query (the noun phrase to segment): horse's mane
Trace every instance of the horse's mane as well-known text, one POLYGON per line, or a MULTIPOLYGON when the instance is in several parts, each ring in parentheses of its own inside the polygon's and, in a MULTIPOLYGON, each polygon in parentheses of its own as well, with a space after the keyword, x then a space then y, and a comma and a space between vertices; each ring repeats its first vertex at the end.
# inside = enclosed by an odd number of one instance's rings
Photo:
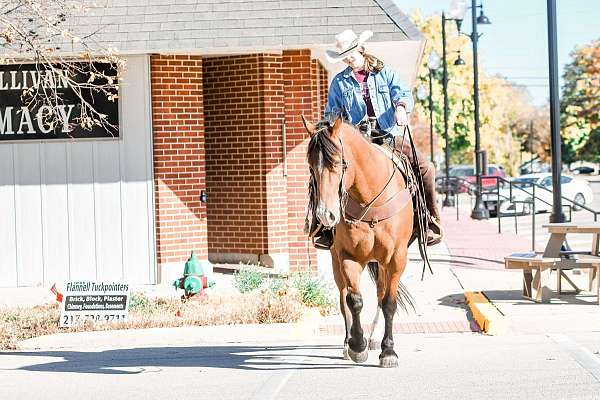
POLYGON ((337 143, 332 139, 330 134, 333 128, 333 124, 330 120, 326 119, 316 123, 316 132, 312 137, 308 145, 308 150, 307 157, 309 165, 315 168, 321 169, 324 167, 331 169, 334 167, 335 163, 340 161, 336 156, 340 155, 341 150, 337 143))

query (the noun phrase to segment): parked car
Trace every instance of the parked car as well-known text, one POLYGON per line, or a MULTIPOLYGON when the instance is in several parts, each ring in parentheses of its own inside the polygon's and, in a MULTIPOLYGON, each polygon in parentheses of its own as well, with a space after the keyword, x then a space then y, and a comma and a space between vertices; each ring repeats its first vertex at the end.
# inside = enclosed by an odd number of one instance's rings
MULTIPOLYGON (((458 189, 459 193, 467 192, 470 188, 476 184, 475 168, 471 165, 459 165, 452 168, 448 174, 452 177, 462 178, 458 184, 458 189)), ((496 179, 490 177, 498 177, 505 178, 505 173, 502 167, 491 163, 488 167, 488 173, 482 177, 482 188, 492 188, 496 187, 496 179)))
POLYGON ((595 173, 595 169, 591 167, 587 166, 582 166, 575 168, 572 170, 570 171, 574 174, 591 174, 595 173))
MULTIPOLYGON (((552 185, 552 174, 548 173, 538 173, 519 176, 511 180, 511 185, 506 185, 499 190, 499 196, 495 193, 484 193, 482 197, 484 203, 492 216, 496 216, 499 208, 500 215, 520 215, 529 214, 533 208, 532 195, 533 197, 533 184, 536 184, 535 193, 536 196, 535 207, 536 212, 540 212, 551 211, 553 202, 552 185), (498 196, 500 199, 500 205, 498 209, 498 196), (512 185, 512 198, 511 195, 511 187, 512 185)), ((593 193, 589 183, 585 180, 566 175, 561 175, 561 188, 562 196, 582 205, 589 204, 593 201, 593 193)), ((580 207, 573 205, 573 210, 578 211, 580 207)), ((566 200, 563 200, 563 204, 573 204, 566 200)))

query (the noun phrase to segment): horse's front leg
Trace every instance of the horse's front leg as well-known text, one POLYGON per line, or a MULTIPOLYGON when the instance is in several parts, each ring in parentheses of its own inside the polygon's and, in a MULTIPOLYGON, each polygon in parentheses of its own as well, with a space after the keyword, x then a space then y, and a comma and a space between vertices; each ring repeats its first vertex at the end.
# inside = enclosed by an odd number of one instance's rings
POLYGON ((361 265, 349 259, 342 260, 342 270, 347 284, 348 290, 346 297, 346 301, 352 317, 352 323, 350 329, 350 339, 348 343, 349 347, 348 353, 350 357, 354 362, 361 363, 366 361, 368 357, 367 341, 364 335, 360 320, 360 315, 363 305, 363 300, 360 291, 360 278, 363 268, 361 265))
POLYGON ((352 322, 352 316, 346 301, 348 290, 341 268, 341 264, 336 252, 332 251, 331 250, 333 273, 334 279, 339 292, 340 309, 344 319, 345 327, 345 334, 343 356, 344 359, 350 359, 349 352, 349 343, 351 335, 350 329, 352 322))

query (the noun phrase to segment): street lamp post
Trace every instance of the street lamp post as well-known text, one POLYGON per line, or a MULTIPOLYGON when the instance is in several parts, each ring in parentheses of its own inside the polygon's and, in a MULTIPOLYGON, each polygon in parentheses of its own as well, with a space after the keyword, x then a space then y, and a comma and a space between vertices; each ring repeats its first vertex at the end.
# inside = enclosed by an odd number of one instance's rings
POLYGON ((440 58, 433 48, 430 53, 428 58, 427 65, 429 72, 428 76, 429 82, 429 89, 428 93, 424 85, 420 85, 417 90, 416 94, 418 99, 422 101, 428 98, 428 103, 430 118, 430 160, 434 163, 434 148, 433 131, 434 133, 433 124, 433 84, 432 86, 433 78, 433 74, 436 69, 440 67, 440 58))
POLYGON ((477 23, 485 23, 489 24, 489 20, 485 16, 482 9, 480 16, 476 17, 477 0, 472 0, 472 7, 471 11, 472 17, 472 32, 471 37, 473 49, 474 77, 474 103, 475 125, 475 159, 477 186, 475 204, 471 214, 471 218, 479 220, 489 218, 489 212, 483 203, 481 191, 482 191, 482 159, 480 139, 479 99, 478 72, 478 47, 477 47, 479 36, 477 29, 477 23))
MULTIPOLYGON (((482 5, 477 6, 477 0, 471 0, 472 33, 469 36, 472 42, 473 50, 474 92, 473 90, 474 108, 475 140, 475 152, 474 156, 476 176, 476 193, 475 204, 471 214, 471 218, 480 220, 489 218, 489 211, 486 209, 482 199, 482 161, 483 155, 481 150, 480 131, 479 104, 478 65, 478 40, 480 35, 477 30, 477 24, 490 24, 488 17, 484 15, 482 5), (482 9, 479 16, 475 15, 477 7, 482 9)), ((451 4, 451 12, 457 21, 457 25, 459 29, 467 9, 466 0, 453 0, 451 4)))
POLYGON ((556 5, 556 0, 547 0, 548 38, 549 58, 550 110, 551 132, 551 139, 553 206, 550 218, 550 222, 555 223, 565 222, 566 218, 562 210, 561 187, 561 172, 562 168, 561 151, 560 122, 560 104, 558 92, 558 67, 557 44, 557 28, 556 5))
POLYGON ((429 100, 430 122, 430 156, 431 162, 434 162, 434 151, 433 130, 434 132, 433 123, 433 101, 432 94, 433 88, 432 84, 434 71, 438 69, 440 65, 440 58, 438 54, 432 49, 428 58, 427 64, 429 72, 429 100))
POLYGON ((448 116, 449 112, 448 105, 448 80, 447 61, 446 38, 446 21, 447 21, 444 11, 442 14, 442 31, 443 53, 442 60, 443 58, 443 77, 442 81, 443 85, 444 103, 444 131, 445 147, 444 151, 445 167, 445 185, 443 205, 445 207, 449 207, 453 205, 453 201, 450 200, 449 195, 449 187, 448 187, 450 179, 449 172, 449 151, 448 128, 448 116))
MULTIPOLYGON (((455 21, 458 30, 460 31, 460 25, 462 21, 462 17, 460 15, 461 10, 460 8, 461 0, 455 1, 454 0, 451 6, 450 13, 450 18, 446 17, 445 12, 442 12, 442 40, 443 54, 442 58, 443 72, 443 77, 442 81, 443 85, 444 103, 444 125, 445 151, 444 155, 445 161, 445 196, 443 202, 443 207, 448 207, 453 206, 454 201, 450 199, 448 187, 450 180, 449 170, 450 156, 449 151, 448 128, 449 111, 448 90, 447 50, 446 45, 446 21, 455 21)), ((459 59, 457 59, 454 65, 464 65, 464 60, 461 59, 459 54, 459 59)))
POLYGON ((432 89, 433 91, 432 83, 433 75, 432 77, 433 72, 431 68, 429 68, 429 75, 428 73, 429 81, 429 102, 430 124, 430 160, 433 164, 434 160, 434 151, 433 130, 433 110, 432 89))

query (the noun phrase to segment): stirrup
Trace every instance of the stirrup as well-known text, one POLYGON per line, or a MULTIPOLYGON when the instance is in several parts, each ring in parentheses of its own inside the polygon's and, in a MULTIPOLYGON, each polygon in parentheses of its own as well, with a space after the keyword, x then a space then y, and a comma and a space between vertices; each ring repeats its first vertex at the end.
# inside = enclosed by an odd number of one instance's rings
POLYGON ((437 218, 431 218, 429 225, 430 227, 427 233, 427 246, 432 246, 441 243, 445 235, 444 230, 440 222, 437 218))

